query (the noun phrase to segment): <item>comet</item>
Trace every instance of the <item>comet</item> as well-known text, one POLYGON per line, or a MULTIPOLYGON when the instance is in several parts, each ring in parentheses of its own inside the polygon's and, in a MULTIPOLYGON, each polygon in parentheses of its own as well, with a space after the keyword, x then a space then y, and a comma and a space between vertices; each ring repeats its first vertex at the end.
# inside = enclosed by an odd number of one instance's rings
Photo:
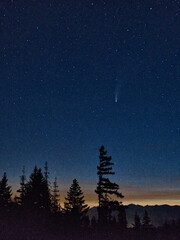
POLYGON ((118 95, 119 94, 115 93, 115 103, 119 102, 118 101, 118 95))
POLYGON ((115 94, 114 97, 115 95, 115 103, 117 103, 119 98, 119 94, 120 84, 117 80, 116 78, 115 94))

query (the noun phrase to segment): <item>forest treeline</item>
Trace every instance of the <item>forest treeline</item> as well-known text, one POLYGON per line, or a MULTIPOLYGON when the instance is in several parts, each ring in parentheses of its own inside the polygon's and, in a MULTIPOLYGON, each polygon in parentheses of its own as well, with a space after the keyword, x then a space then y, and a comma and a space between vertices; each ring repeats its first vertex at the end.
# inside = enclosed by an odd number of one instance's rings
POLYGON ((89 219, 87 215, 89 208, 85 201, 84 195, 76 178, 73 180, 65 199, 64 206, 60 206, 60 195, 56 178, 50 184, 49 175, 49 171, 47 162, 45 163, 44 170, 35 166, 33 171, 27 180, 24 166, 20 178, 20 185, 14 198, 12 195, 12 190, 8 183, 8 179, 6 173, 4 173, 0 182, 0 240, 86 240, 98 240, 102 239, 113 240, 145 240, 180 240, 180 221, 173 221, 170 223, 162 223, 162 226, 157 228, 153 226, 146 210, 142 220, 137 213, 134 213, 134 222, 133 226, 129 227, 126 217, 126 207, 122 203, 123 196, 119 189, 119 185, 110 180, 110 176, 115 174, 112 168, 114 164, 111 160, 111 156, 108 156, 103 145, 99 150, 99 162, 97 168, 98 181, 95 191, 97 195, 98 203, 98 218, 89 219), (113 211, 118 212, 117 218, 111 216, 113 211))

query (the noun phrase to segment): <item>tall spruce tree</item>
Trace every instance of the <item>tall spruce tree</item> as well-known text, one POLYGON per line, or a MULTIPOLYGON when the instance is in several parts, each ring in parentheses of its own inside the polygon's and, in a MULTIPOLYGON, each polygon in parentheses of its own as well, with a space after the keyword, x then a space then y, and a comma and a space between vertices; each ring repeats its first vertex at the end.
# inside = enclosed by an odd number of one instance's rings
POLYGON ((41 169, 39 167, 39 169, 35 166, 33 173, 30 176, 30 178, 26 185, 25 190, 24 203, 27 208, 32 209, 39 209, 50 210, 51 206, 50 194, 48 185, 46 180, 42 173, 41 169))
POLYGON ((112 171, 112 166, 115 164, 111 162, 111 156, 107 156, 107 150, 106 152, 104 146, 100 146, 102 147, 99 150, 100 153, 99 158, 99 164, 97 167, 98 173, 97 171, 98 176, 98 180, 97 187, 95 191, 97 193, 98 197, 98 205, 99 203, 98 210, 98 221, 100 225, 109 218, 112 216, 110 216, 111 208, 112 208, 114 203, 117 205, 117 201, 112 201, 111 199, 112 195, 113 195, 119 198, 123 198, 123 194, 119 192, 119 185, 115 183, 110 181, 108 177, 105 176, 116 174, 112 171))
POLYGON ((72 184, 68 192, 67 191, 67 196, 65 199, 64 207, 64 211, 72 217, 73 221, 76 221, 76 223, 80 222, 82 219, 86 214, 89 208, 87 204, 85 204, 84 196, 80 186, 79 185, 78 181, 75 179, 74 179, 72 184))
POLYGON ((47 182, 48 184, 49 178, 48 165, 47 161, 46 160, 44 168, 45 172, 44 170, 44 175, 45 179, 47 182))
POLYGON ((151 228, 152 227, 151 220, 147 211, 145 210, 142 222, 142 227, 145 229, 151 228))
POLYGON ((47 161, 45 162, 44 171, 44 176, 46 189, 47 195, 48 196, 50 197, 50 201, 52 196, 51 195, 51 191, 50 190, 51 184, 49 178, 49 170, 47 161))
POLYGON ((140 217, 137 213, 136 211, 135 213, 134 220, 134 224, 133 225, 134 229, 139 230, 141 229, 141 221, 140 217))
POLYGON ((60 196, 57 183, 57 178, 55 177, 53 184, 52 194, 51 197, 52 210, 55 214, 56 213, 60 210, 59 197, 60 196))
POLYGON ((8 181, 6 173, 6 171, 3 175, 3 176, 0 182, 0 213, 2 213, 9 210, 9 208, 11 201, 12 191, 10 186, 8 186, 8 181))
POLYGON ((81 228, 83 227, 84 219, 88 210, 88 207, 86 203, 85 205, 85 202, 82 190, 81 189, 77 180, 75 179, 74 179, 72 184, 68 192, 67 193, 67 197, 65 198, 64 209, 66 222, 65 220, 65 228, 69 239, 79 239, 80 237, 81 228))
POLYGON ((16 191, 20 194, 19 195, 17 198, 17 203, 21 205, 22 207, 24 204, 24 200, 26 192, 26 184, 25 186, 26 182, 25 169, 25 168, 23 165, 22 174, 20 177, 20 188, 16 191))

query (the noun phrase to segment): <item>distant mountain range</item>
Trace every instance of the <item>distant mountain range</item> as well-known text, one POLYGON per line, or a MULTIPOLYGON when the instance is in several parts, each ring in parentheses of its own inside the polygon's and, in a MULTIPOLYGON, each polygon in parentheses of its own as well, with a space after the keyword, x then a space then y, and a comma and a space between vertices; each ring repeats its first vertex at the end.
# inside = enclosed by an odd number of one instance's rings
MULTIPOLYGON (((159 205, 151 206, 143 206, 131 204, 126 207, 128 207, 126 211, 128 223, 129 226, 132 226, 133 221, 134 223, 134 216, 136 211, 141 218, 142 220, 144 213, 144 212, 146 209, 152 221, 153 226, 157 226, 164 225, 162 224, 166 221, 170 222, 169 221, 180 219, 180 206, 159 205)), ((88 214, 90 218, 90 219, 94 216, 95 216, 97 220, 97 207, 92 207, 94 208, 89 209, 88 214)), ((117 216, 117 212, 113 212, 112 216, 117 216)))

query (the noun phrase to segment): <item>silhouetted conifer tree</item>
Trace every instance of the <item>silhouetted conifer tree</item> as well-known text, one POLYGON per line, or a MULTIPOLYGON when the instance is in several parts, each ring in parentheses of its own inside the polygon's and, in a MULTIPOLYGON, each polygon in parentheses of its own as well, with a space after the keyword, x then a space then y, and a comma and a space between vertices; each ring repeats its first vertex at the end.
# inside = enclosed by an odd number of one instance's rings
POLYGON ((112 171, 112 166, 115 164, 111 162, 111 156, 107 156, 107 151, 104 150, 104 146, 101 146, 100 150, 99 148, 100 153, 99 158, 100 161, 98 166, 97 167, 98 172, 97 173, 99 178, 98 180, 97 187, 95 191, 98 195, 98 205, 99 203, 98 210, 98 219, 99 225, 102 225, 108 218, 110 219, 111 208, 114 208, 113 203, 117 204, 116 202, 112 201, 110 201, 112 195, 114 195, 119 198, 123 198, 123 196, 119 191, 119 185, 110 181, 108 177, 104 177, 108 175, 112 175, 116 174, 112 171))
POLYGON ((26 179, 25 172, 25 168, 23 165, 22 174, 20 177, 20 189, 17 190, 18 194, 19 192, 19 197, 18 195, 17 199, 18 205, 19 203, 22 207, 24 204, 24 200, 26 192, 26 179))
POLYGON ((9 210, 9 208, 11 201, 12 191, 10 186, 8 186, 8 181, 7 177, 6 172, 5 172, 0 182, 0 213, 4 213, 2 212, 7 211, 9 210))
POLYGON ((85 215, 87 212, 89 208, 87 204, 85 204, 84 196, 82 191, 77 180, 75 179, 74 179, 72 184, 68 192, 67 193, 67 197, 64 199, 66 200, 64 204, 64 210, 67 212, 72 212, 74 211, 81 215, 85 215))
POLYGON ((142 222, 142 227, 145 229, 152 227, 151 220, 149 216, 147 211, 145 210, 142 222))
POLYGON ((134 229, 139 230, 141 229, 141 221, 140 217, 137 213, 136 211, 134 218, 134 224, 133 225, 134 229))
POLYGON ((67 197, 64 199, 66 200, 64 204, 64 210, 70 217, 73 221, 74 222, 73 224, 79 225, 80 227, 83 216, 85 216, 89 208, 87 204, 85 204, 84 196, 82 191, 77 180, 75 179, 74 179, 72 184, 68 192, 67 193, 67 197))
POLYGON ((60 196, 59 193, 57 182, 57 178, 55 177, 53 184, 53 188, 51 197, 52 209, 53 212, 56 213, 59 211, 60 211, 59 196, 60 196))
POLYGON ((33 173, 30 176, 30 178, 26 185, 24 200, 24 204, 25 204, 27 208, 38 209, 43 209, 50 210, 51 205, 49 188, 47 182, 42 173, 40 167, 39 169, 35 166, 33 173))
POLYGON ((45 170, 44 173, 45 180, 46 180, 49 185, 48 180, 49 182, 49 178, 48 165, 46 160, 44 170, 45 170))

